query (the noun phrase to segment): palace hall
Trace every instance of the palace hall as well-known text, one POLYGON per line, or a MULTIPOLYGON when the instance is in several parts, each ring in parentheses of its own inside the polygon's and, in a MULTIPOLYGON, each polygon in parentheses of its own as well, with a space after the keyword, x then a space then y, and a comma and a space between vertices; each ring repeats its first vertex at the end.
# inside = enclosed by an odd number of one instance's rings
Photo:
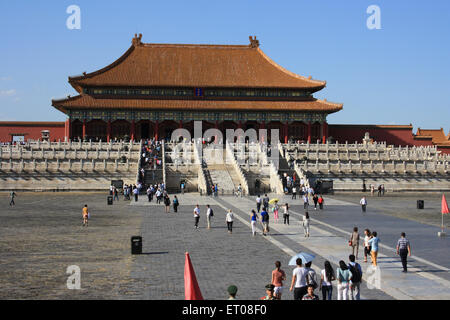
POLYGON ((107 141, 126 137, 137 140, 154 137, 158 139, 170 138, 172 131, 178 128, 186 128, 193 135, 194 121, 202 121, 202 131, 215 127, 225 133, 225 129, 266 129, 269 138, 271 129, 278 129, 281 142, 285 142, 289 139, 324 143, 328 136, 327 116, 342 109, 343 105, 314 98, 313 94, 326 86, 326 82, 298 75, 285 69, 273 61, 261 50, 259 41, 250 35, 248 44, 241 45, 165 44, 144 43, 140 33, 132 39, 130 48, 113 63, 97 71, 69 77, 68 81, 78 94, 59 100, 52 100, 52 106, 66 114, 66 135, 71 139, 87 139, 107 141))

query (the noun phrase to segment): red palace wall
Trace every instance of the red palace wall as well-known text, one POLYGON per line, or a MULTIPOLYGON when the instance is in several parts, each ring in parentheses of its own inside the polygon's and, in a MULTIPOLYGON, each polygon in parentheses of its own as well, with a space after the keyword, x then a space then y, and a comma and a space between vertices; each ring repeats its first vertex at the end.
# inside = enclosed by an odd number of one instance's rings
POLYGON ((65 127, 65 122, 23 122, 9 121, 7 122, 0 122, 0 142, 12 142, 13 138, 13 135, 23 135, 26 142, 29 138, 33 140, 41 139, 42 135, 41 130, 48 130, 50 133, 50 141, 58 141, 58 139, 64 141, 66 132, 65 127))
POLYGON ((341 143, 349 142, 347 143, 353 143, 357 140, 360 144, 366 132, 369 132, 369 137, 375 141, 380 142, 386 141, 387 145, 404 146, 432 146, 432 139, 416 139, 412 131, 413 127, 410 125, 353 125, 349 125, 329 124, 328 129, 328 136, 341 143))

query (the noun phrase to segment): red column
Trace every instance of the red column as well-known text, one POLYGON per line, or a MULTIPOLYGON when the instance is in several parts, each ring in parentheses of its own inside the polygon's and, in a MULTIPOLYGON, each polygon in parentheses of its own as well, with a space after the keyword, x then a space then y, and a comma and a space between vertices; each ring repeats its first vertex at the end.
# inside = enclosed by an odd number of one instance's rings
POLYGON ((158 140, 159 124, 159 121, 157 120, 156 119, 154 130, 154 136, 155 140, 158 140))
POLYGON ((86 119, 83 120, 82 129, 82 139, 84 140, 86 136, 86 119))
POLYGON ((135 120, 132 120, 131 127, 131 132, 130 137, 131 141, 134 141, 135 135, 135 120))
POLYGON ((107 142, 110 142, 111 136, 111 120, 108 120, 107 125, 107 142))
POLYGON ((288 122, 286 122, 284 126, 284 142, 285 144, 288 143, 288 122))
POLYGON ((328 126, 327 122, 323 122, 322 125, 322 143, 325 144, 328 136, 328 126))
POLYGON ((179 122, 179 128, 182 128, 183 127, 183 123, 181 119, 179 122))
MULTIPOLYGON (((265 121, 262 121, 261 126, 260 124, 260 129, 265 129, 265 121)), ((264 135, 263 135, 259 137, 261 140, 261 142, 265 142, 264 135)))
POLYGON ((72 132, 72 124, 70 119, 66 119, 65 124, 65 136, 68 142, 71 138, 72 132))
POLYGON ((307 128, 308 142, 311 143, 311 123, 309 120, 307 128))

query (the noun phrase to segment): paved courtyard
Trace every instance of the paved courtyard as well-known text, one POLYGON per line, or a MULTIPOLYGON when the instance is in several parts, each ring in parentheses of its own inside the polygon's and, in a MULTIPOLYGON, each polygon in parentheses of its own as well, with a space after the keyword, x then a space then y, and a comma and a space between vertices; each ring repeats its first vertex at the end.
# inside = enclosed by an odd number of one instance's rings
MULTIPOLYGON (((280 260, 288 277, 282 299, 291 300, 293 295, 288 291, 293 267, 287 265, 291 255, 303 250, 317 255, 312 266, 318 273, 326 259, 336 268, 339 260, 348 260, 349 248, 346 242, 354 225, 378 231, 381 240, 380 257, 381 282, 380 289, 368 289, 366 280, 362 286, 362 299, 450 299, 449 252, 449 238, 438 238, 434 215, 439 216, 438 195, 424 197, 426 210, 416 210, 415 196, 386 196, 385 200, 369 198, 369 209, 363 216, 358 204, 360 194, 326 196, 325 210, 318 212, 311 210, 311 238, 304 238, 300 220, 304 211, 299 199, 293 200, 288 197, 281 197, 282 202, 287 201, 292 205, 291 224, 287 226, 271 221, 271 235, 252 237, 249 224, 249 213, 254 204, 254 198, 221 197, 217 198, 201 197, 196 194, 178 195, 181 205, 177 213, 166 214, 162 205, 149 204, 146 197, 141 197, 138 202, 118 201, 111 206, 107 205, 105 193, 19 193, 14 207, 8 206, 8 195, 3 193, 0 198, 3 205, 0 209, 0 299, 184 299, 184 252, 189 251, 204 299, 225 299, 228 284, 238 285, 238 299, 257 299, 264 295, 264 287, 269 281, 276 260, 280 260), (403 230, 412 242, 413 257, 409 258, 409 274, 402 274, 400 261, 393 251, 398 236, 403 230), (66 270, 69 265, 78 265, 81 270, 81 290, 69 290, 66 286, 67 277, 66 270), (130 255, 130 238, 134 235, 143 235, 143 255, 130 255), (81 207, 88 203, 92 215, 89 227, 81 227, 81 207), (235 217, 232 235, 227 234, 224 211, 229 208, 233 210, 235 217), (205 206, 210 203, 215 213, 212 230, 206 229, 205 206), (197 202, 202 208, 199 230, 194 229, 192 211, 197 202), (426 215, 430 220, 424 221, 426 215)), ((368 267, 360 261, 364 270, 368 267)), ((332 295, 336 298, 336 286, 332 295)))

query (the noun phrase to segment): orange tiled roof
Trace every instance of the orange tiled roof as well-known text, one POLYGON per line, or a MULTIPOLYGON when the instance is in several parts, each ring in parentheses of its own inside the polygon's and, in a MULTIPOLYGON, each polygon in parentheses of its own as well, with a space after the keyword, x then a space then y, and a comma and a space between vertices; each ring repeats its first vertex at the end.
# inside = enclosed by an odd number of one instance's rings
POLYGON ((431 137, 432 139, 432 143, 438 145, 450 145, 450 135, 448 136, 445 135, 443 128, 439 129, 422 129, 418 128, 416 135, 416 137, 420 138, 423 137, 431 137))
POLYGON ((237 101, 232 100, 228 101, 220 100, 177 100, 169 99, 165 100, 155 99, 100 99, 84 94, 65 99, 52 101, 52 105, 63 112, 67 112, 67 109, 80 109, 84 108, 109 109, 132 109, 177 110, 219 110, 223 111, 248 110, 291 111, 314 111, 330 113, 336 112, 342 109, 343 105, 322 100, 315 99, 308 101, 245 101, 241 100, 237 101))
POLYGON ((320 90, 326 85, 326 81, 318 81, 295 74, 278 65, 262 52, 256 39, 250 38, 250 45, 223 45, 179 44, 146 44, 141 42, 141 35, 132 39, 132 46, 118 59, 106 67, 91 73, 84 73, 80 76, 69 77, 69 82, 80 94, 83 86, 137 86, 194 87, 241 87, 264 88, 304 88, 313 91, 320 90))

